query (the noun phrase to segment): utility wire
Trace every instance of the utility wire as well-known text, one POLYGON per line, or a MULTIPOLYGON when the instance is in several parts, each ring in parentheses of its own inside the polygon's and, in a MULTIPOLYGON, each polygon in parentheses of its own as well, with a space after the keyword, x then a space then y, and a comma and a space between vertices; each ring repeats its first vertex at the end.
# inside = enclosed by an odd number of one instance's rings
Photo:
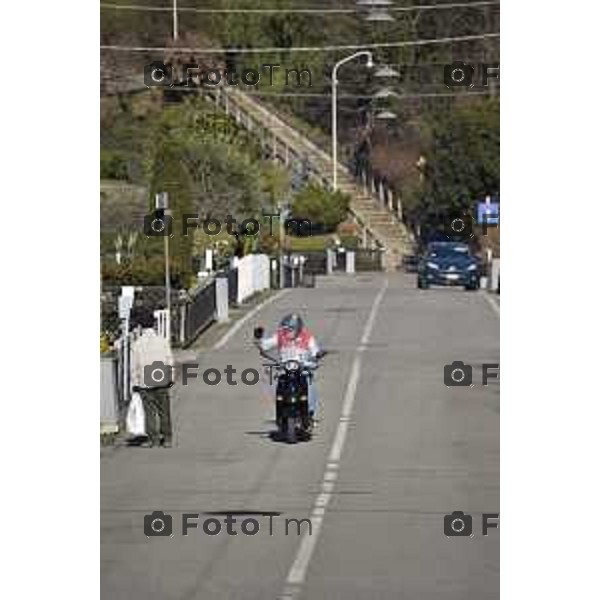
MULTIPOLYGON (((351 14, 363 12, 360 8, 343 9, 337 8, 330 9, 326 8, 306 8, 302 9, 286 8, 237 8, 221 9, 209 8, 177 7, 177 13, 220 14, 290 14, 323 15, 351 14)), ((415 5, 404 7, 393 7, 385 8, 386 12, 408 12, 434 10, 442 10, 460 8, 475 8, 501 4, 498 0, 423 5, 415 5)), ((173 12, 173 6, 158 7, 143 5, 122 5, 111 3, 101 3, 100 7, 106 9, 135 11, 142 12, 173 12)))
POLYGON ((499 38, 499 32, 474 35, 395 42, 366 44, 316 47, 281 47, 259 48, 180 48, 175 46, 169 47, 136 47, 116 45, 101 45, 99 49, 120 52, 170 52, 200 54, 214 54, 218 53, 243 54, 277 53, 288 52, 328 52, 340 50, 352 50, 405 47, 412 46, 419 46, 459 42, 465 42, 489 38, 499 38))
MULTIPOLYGON (((470 95, 492 95, 496 93, 489 90, 474 90, 466 92, 441 92, 419 93, 394 93, 389 96, 379 97, 372 94, 338 94, 338 99, 360 99, 387 100, 392 97, 395 100, 400 100, 435 97, 448 97, 459 96, 466 97, 470 95)), ((331 98, 331 93, 315 93, 273 92, 251 91, 244 89, 244 93, 249 96, 264 97, 318 98, 331 98)), ((196 91, 200 92, 201 88, 197 86, 174 86, 164 86, 163 89, 171 91, 196 91)), ((161 89, 160 86, 149 88, 146 86, 139 86, 129 91, 144 91, 150 89, 161 89)), ((107 80, 109 81, 118 82, 118 79, 107 80)))
MULTIPOLYGON (((493 92, 483 91, 474 91, 459 93, 454 92, 442 93, 433 93, 395 94, 390 98, 401 100, 413 99, 417 98, 440 97, 459 96, 466 97, 470 95, 489 95, 493 92)), ((244 92, 249 96, 264 96, 287 97, 292 97, 331 98, 331 94, 307 93, 289 93, 267 92, 244 92)), ((346 94, 338 94, 337 99, 362 99, 387 100, 387 97, 379 98, 374 95, 346 94)), ((187 89, 185 88, 177 88, 180 89, 187 89)))

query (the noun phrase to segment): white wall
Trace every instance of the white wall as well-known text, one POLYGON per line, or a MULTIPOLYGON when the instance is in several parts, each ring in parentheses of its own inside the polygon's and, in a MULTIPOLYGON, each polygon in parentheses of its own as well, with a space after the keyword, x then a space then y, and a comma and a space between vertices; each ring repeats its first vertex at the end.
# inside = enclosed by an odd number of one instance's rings
POLYGON ((267 255, 259 254, 246 256, 240 259, 237 265, 238 271, 238 287, 237 302, 240 303, 257 292, 270 288, 270 262, 267 255))

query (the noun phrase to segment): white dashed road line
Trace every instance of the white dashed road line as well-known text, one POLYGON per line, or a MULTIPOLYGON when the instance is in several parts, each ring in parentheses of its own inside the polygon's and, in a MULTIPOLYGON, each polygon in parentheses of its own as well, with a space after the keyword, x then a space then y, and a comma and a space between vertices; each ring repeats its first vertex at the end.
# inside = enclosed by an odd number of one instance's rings
POLYGON ((310 517, 312 525, 312 535, 305 531, 293 564, 287 576, 285 589, 279 600, 291 600, 297 595, 303 582, 323 524, 327 506, 330 502, 338 475, 339 464, 342 454, 355 401, 361 366, 361 355, 366 349, 375 321, 378 310, 388 285, 387 278, 375 299, 351 368, 350 378, 346 390, 340 418, 328 459, 319 494, 315 500, 310 517))

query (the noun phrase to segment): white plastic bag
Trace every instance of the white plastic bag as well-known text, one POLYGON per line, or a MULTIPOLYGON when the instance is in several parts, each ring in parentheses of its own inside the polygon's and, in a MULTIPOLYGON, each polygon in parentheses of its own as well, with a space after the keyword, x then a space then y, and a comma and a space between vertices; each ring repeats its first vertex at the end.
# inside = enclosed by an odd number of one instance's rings
POLYGON ((145 413, 141 396, 138 392, 134 392, 131 398, 128 408, 126 419, 126 424, 127 432, 133 436, 146 436, 145 425, 145 413))

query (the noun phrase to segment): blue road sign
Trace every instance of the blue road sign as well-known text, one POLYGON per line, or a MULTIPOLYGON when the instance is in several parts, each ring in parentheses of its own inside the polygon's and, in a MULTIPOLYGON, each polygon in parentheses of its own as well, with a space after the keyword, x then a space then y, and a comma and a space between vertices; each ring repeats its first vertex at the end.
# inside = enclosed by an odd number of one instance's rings
POLYGON ((477 209, 477 224, 499 225, 500 213, 500 207, 499 202, 493 201, 489 203, 483 202, 478 202, 477 209))

